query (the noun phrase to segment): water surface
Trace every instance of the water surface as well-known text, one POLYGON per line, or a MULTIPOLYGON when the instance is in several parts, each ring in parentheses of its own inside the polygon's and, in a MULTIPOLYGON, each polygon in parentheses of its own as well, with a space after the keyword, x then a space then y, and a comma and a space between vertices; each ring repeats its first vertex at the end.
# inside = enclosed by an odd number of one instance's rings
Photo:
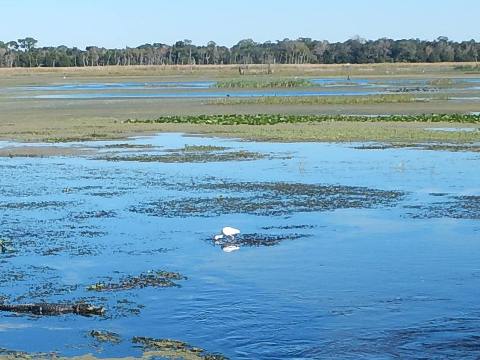
MULTIPOLYGON (((72 301, 83 299, 107 307, 106 318, 17 316, 0 313, 0 342, 4 348, 35 352, 57 351, 68 356, 100 351, 101 356, 135 355, 141 351, 129 342, 133 336, 177 339, 235 359, 426 358, 479 358, 480 323, 480 241, 480 210, 474 200, 480 195, 479 154, 467 152, 429 151, 410 149, 360 150, 360 144, 243 142, 169 134, 128 140, 129 145, 151 145, 143 150, 124 148, 121 153, 160 153, 190 145, 212 145, 267 154, 265 158, 251 161, 186 163, 107 161, 84 157, 0 158, 0 238, 10 239, 12 251, 1 255, 0 296, 10 303, 72 301), (189 278, 173 288, 146 288, 99 294, 86 291, 87 286, 110 277, 116 279, 124 275, 136 275, 151 270, 178 271, 189 278), (247 234, 282 236, 286 239, 273 246, 242 246, 238 252, 225 253, 209 240, 225 225, 236 226, 247 234), (221 213, 188 213, 188 207, 181 214, 137 211, 159 204, 195 200, 207 204, 236 198, 245 199, 237 210, 223 205, 221 213), (277 215, 263 215, 250 211, 250 205, 273 199, 265 184, 288 184, 295 202, 288 201, 286 189, 275 193, 279 203, 267 203, 273 208, 285 209, 277 215), (93 329, 117 332, 125 340, 118 345, 99 345, 87 335, 93 329), (348 199, 347 205, 301 212, 299 204, 321 198, 327 206, 348 199), (372 203, 367 194, 378 195, 396 192, 398 196, 372 203), (322 190, 334 189, 334 193, 324 197, 322 190), (355 188, 367 198, 348 192, 355 188)), ((88 143, 93 147, 124 143, 125 141, 88 143)))

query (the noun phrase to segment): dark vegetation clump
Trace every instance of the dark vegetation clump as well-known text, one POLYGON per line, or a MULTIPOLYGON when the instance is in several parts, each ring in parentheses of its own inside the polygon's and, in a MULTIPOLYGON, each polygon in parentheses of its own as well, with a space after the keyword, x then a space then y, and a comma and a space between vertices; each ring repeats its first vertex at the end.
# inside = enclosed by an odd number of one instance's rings
POLYGON ((132 342, 141 346, 147 351, 151 351, 160 356, 168 358, 181 359, 210 360, 226 360, 227 358, 220 354, 216 354, 208 353, 204 350, 200 348, 191 346, 187 343, 181 341, 168 339, 157 339, 146 337, 137 337, 132 338, 132 342))
POLYGON ((170 150, 165 154, 158 155, 146 154, 124 155, 108 155, 95 158, 98 160, 115 161, 144 162, 175 163, 197 163, 218 162, 241 161, 248 161, 262 159, 267 156, 264 154, 242 150, 230 151, 224 151, 200 149, 192 150, 194 149, 183 149, 179 151, 170 150))
POLYGON ((212 182, 210 183, 196 184, 195 190, 206 190, 221 191, 228 194, 224 196, 208 197, 193 197, 170 200, 161 200, 139 205, 131 208, 131 211, 161 217, 212 216, 225 214, 244 213, 255 215, 272 216, 287 215, 296 212, 331 211, 336 209, 359 208, 372 208, 378 206, 392 206, 403 197, 404 193, 399 191, 390 191, 350 186, 273 182, 259 183, 248 182, 236 183, 212 182))
POLYGON ((441 202, 436 202, 425 205, 406 206, 406 208, 417 211, 409 214, 414 218, 420 218, 424 219, 433 218, 452 218, 457 219, 480 220, 480 196, 468 195, 470 196, 454 196, 449 198, 451 199, 441 202))
POLYGON ((106 310, 102 307, 81 302, 79 303, 70 304, 48 303, 20 304, 0 304, 0 311, 4 311, 18 313, 22 313, 41 316, 45 315, 48 316, 54 316, 66 314, 75 314, 84 316, 103 315, 106 310))
POLYGON ((19 210, 33 210, 51 208, 64 208, 68 205, 73 204, 69 202, 55 201, 41 201, 39 202, 33 201, 31 202, 18 202, 6 203, 0 204, 0 209, 19 210))
POLYGON ((141 274, 137 276, 128 276, 124 277, 118 282, 101 282, 88 286, 86 290, 99 292, 106 291, 113 291, 128 290, 137 288, 154 287, 177 287, 181 286, 174 281, 179 280, 185 280, 186 277, 176 272, 158 271, 154 272, 149 272, 141 274))
POLYGON ((116 161, 154 162, 165 163, 205 163, 210 162, 233 161, 246 161, 262 159, 266 156, 259 153, 248 151, 240 150, 238 151, 231 151, 220 153, 191 153, 187 154, 183 153, 173 153, 162 155, 150 155, 146 154, 142 155, 115 155, 98 157, 97 160, 116 161))
POLYGON ((113 332, 107 331, 105 331, 93 330, 89 332, 89 335, 97 341, 101 343, 106 343, 117 344, 121 343, 122 340, 119 334, 113 332))
POLYGON ((291 234, 286 234, 278 235, 268 234, 252 233, 250 234, 243 234, 239 235, 232 239, 225 238, 219 241, 214 241, 214 245, 218 245, 222 246, 227 245, 232 245, 253 247, 268 246, 273 246, 278 244, 283 241, 290 240, 294 240, 302 238, 308 237, 309 235, 295 233, 291 234))

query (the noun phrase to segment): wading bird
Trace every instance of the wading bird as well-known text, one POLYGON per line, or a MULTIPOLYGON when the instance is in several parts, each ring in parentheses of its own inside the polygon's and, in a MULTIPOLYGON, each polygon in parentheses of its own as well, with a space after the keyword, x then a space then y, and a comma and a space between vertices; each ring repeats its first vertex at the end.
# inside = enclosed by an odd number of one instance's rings
POLYGON ((214 243, 218 245, 219 243, 221 246, 223 251, 226 252, 230 252, 234 251, 239 250, 240 247, 238 245, 229 243, 223 243, 219 240, 221 240, 225 238, 228 238, 230 242, 235 240, 235 235, 238 235, 240 232, 240 230, 232 227, 224 227, 221 232, 221 233, 214 236, 214 243))
POLYGON ((234 240, 235 235, 236 235, 240 234, 240 230, 232 227, 227 226, 227 227, 222 228, 221 233, 217 235, 214 236, 214 240, 217 241, 224 238, 225 237, 229 238, 230 240, 234 240))

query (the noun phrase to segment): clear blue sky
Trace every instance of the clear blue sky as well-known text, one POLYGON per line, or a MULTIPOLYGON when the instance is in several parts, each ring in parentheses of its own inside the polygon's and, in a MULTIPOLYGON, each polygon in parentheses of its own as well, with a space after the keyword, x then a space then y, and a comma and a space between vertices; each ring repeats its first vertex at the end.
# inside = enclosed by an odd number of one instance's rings
POLYGON ((333 41, 343 41, 357 35, 369 39, 375 39, 380 37, 434 39, 440 36, 446 36, 454 40, 480 39, 480 29, 477 24, 480 11, 480 0, 300 0, 99 0, 0 0, 0 40, 6 41, 31 36, 39 40, 39 46, 54 45, 76 46, 82 48, 88 45, 111 47, 137 46, 146 43, 160 42, 170 44, 177 40, 190 39, 197 44, 203 44, 211 40, 223 45, 231 46, 241 39, 252 38, 257 41, 278 40, 289 38, 308 37, 333 41))

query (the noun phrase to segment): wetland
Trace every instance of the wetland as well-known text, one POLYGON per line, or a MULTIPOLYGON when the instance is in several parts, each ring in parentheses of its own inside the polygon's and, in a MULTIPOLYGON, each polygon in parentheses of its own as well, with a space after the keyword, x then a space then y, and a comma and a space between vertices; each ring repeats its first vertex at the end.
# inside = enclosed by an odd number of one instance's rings
POLYGON ((27 74, 0 76, 0 359, 160 359, 416 358, 478 358, 480 271, 478 264, 480 253, 480 183, 479 74, 466 75, 458 69, 439 73, 432 68, 425 73, 415 69, 403 76, 368 75, 356 68, 350 80, 311 69, 298 74, 282 69, 275 76, 243 77, 214 73, 151 74, 141 73, 89 75, 38 69, 27 74), (240 228, 240 235, 218 241, 213 238, 224 225, 240 228), (223 246, 237 246, 238 250, 226 254, 223 246))

